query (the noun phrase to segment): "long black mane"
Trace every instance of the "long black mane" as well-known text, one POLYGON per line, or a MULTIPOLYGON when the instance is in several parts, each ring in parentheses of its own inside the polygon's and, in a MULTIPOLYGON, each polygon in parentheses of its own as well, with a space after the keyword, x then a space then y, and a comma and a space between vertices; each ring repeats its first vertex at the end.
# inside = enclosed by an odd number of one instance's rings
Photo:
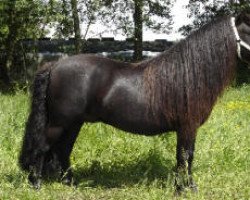
MULTIPOLYGON (((187 123, 188 118, 190 123, 196 122, 198 126, 206 120, 218 96, 222 91, 230 82, 234 76, 236 59, 236 40, 229 17, 223 17, 204 26, 200 29, 196 31, 188 37, 175 45, 171 48, 155 58, 143 62, 139 65, 146 68, 144 74, 145 86, 149 94, 149 101, 153 108, 154 113, 164 109, 166 117, 170 121, 178 118, 182 118, 183 123, 187 123)), ((178 127, 180 124, 176 124, 178 127)))

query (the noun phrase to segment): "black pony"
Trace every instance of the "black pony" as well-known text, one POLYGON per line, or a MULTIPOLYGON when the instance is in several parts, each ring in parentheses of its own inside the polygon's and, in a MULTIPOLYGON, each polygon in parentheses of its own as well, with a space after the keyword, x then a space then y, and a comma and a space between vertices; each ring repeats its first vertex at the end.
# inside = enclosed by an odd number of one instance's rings
POLYGON ((35 76, 31 112, 28 119, 20 159, 21 168, 30 172, 29 179, 35 187, 39 187, 43 174, 53 166, 62 173, 63 180, 67 183, 72 183, 72 173, 70 169, 70 155, 79 131, 84 122, 103 122, 132 133, 151 136, 171 131, 177 131, 177 168, 176 188, 179 192, 184 187, 196 188, 191 176, 191 170, 197 129, 206 121, 215 103, 217 98, 232 79, 236 69, 237 53, 245 61, 250 62, 249 46, 250 42, 250 14, 241 14, 235 19, 231 17, 225 17, 207 24, 184 40, 174 46, 157 57, 135 64, 124 63, 105 58, 89 55, 78 55, 47 64, 35 76), (188 175, 184 181, 177 178, 183 170, 188 175))

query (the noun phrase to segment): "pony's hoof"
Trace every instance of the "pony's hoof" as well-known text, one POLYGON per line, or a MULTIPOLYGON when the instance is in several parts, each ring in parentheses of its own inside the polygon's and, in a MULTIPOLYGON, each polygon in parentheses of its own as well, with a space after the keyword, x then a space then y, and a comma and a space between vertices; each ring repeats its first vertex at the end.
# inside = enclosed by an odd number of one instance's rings
POLYGON ((72 184, 72 180, 68 178, 63 178, 61 182, 65 185, 71 186, 70 185, 72 184))
POLYGON ((41 187, 41 179, 39 178, 37 178, 31 175, 29 175, 28 179, 30 183, 34 189, 39 190, 41 187))
POLYGON ((197 185, 193 183, 193 184, 189 186, 190 190, 194 193, 198 193, 198 189, 197 185))
POLYGON ((182 195, 185 189, 183 186, 179 186, 179 185, 175 187, 175 188, 174 196, 178 196, 177 197, 182 195))
POLYGON ((33 185, 34 189, 39 190, 41 187, 41 181, 39 181, 34 184, 33 185))
POLYGON ((77 185, 76 181, 74 180, 72 176, 68 177, 66 177, 62 178, 61 183, 62 181, 62 184, 69 186, 71 186, 76 187, 77 185))
POLYGON ((77 187, 77 183, 76 182, 72 180, 73 181, 67 180, 63 180, 62 183, 63 184, 70 187, 75 187, 76 188, 77 187))
POLYGON ((193 183, 194 184, 192 184, 188 186, 184 186, 178 185, 176 186, 174 195, 177 196, 181 196, 184 192, 185 194, 185 191, 191 190, 192 193, 198 193, 198 189, 197 185, 193 183))

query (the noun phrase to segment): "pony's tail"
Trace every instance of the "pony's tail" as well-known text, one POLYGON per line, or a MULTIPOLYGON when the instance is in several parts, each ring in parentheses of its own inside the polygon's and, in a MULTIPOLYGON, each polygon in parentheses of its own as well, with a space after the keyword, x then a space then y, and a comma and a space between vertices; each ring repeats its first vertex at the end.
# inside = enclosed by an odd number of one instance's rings
POLYGON ((23 143, 22 148, 20 155, 19 160, 20 167, 24 170, 29 171, 35 166, 36 161, 38 157, 48 150, 49 147, 46 142, 46 138, 45 133, 48 122, 47 101, 47 91, 50 79, 50 73, 53 62, 45 64, 36 74, 33 85, 33 89, 31 109, 26 125, 25 134, 23 139, 23 143))

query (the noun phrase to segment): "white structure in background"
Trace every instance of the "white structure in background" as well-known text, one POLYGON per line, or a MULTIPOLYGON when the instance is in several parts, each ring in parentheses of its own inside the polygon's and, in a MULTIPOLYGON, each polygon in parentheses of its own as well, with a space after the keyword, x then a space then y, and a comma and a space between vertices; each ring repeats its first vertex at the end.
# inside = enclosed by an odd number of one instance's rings
MULTIPOLYGON (((133 56, 133 52, 135 51, 132 50, 128 50, 126 51, 109 52, 102 52, 97 54, 101 55, 105 57, 108 57, 112 55, 113 56, 118 56, 120 55, 126 57, 131 57, 133 56)), ((148 57, 152 57, 156 56, 162 52, 143 51, 143 56, 148 57)))

